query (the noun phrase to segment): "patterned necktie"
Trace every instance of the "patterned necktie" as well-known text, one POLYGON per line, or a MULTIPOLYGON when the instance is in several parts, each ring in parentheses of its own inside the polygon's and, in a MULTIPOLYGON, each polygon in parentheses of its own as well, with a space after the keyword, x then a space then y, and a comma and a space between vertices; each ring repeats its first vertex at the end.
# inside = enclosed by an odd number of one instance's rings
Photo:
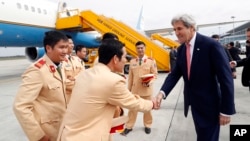
POLYGON ((140 66, 142 62, 142 58, 139 58, 139 64, 140 66))
POLYGON ((187 68, 188 80, 190 76, 190 71, 191 59, 190 46, 191 46, 188 42, 188 45, 186 42, 186 54, 187 64, 187 68))

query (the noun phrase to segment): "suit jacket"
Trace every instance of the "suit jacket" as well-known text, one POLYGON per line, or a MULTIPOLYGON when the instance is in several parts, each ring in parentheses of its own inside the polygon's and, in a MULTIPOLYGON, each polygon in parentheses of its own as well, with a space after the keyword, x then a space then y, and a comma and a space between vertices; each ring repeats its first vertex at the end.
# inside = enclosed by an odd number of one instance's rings
POLYGON ((248 57, 241 60, 238 60, 237 63, 237 67, 243 66, 242 77, 241 82, 242 80, 242 85, 245 86, 250 86, 250 72, 249 74, 250 70, 250 56, 248 56, 248 57))
POLYGON ((23 73, 22 78, 22 82, 17 93, 14 103, 14 112, 17 118, 23 129, 30 141, 37 141, 43 137, 46 134, 51 137, 51 141, 55 141, 57 137, 62 118, 67 106, 67 99, 65 99, 65 84, 64 82, 65 78, 63 68, 62 71, 62 79, 56 69, 56 67, 52 61, 45 55, 43 57, 33 64, 23 73))
POLYGON ((106 65, 99 63, 97 65, 82 72, 77 76, 76 83, 72 93, 71 99, 69 103, 68 108, 65 114, 63 122, 61 126, 59 135, 58 140, 65 141, 77 141, 81 140, 92 141, 109 141, 110 131, 114 114, 117 106, 125 108, 130 109, 146 112, 151 110, 153 106, 152 101, 144 100, 134 95, 127 89, 126 82, 125 78, 117 74, 112 72, 106 65))
POLYGON ((151 58, 150 58, 145 55, 142 59, 142 62, 140 66, 139 63, 139 58, 135 58, 130 61, 129 71, 128 80, 128 88, 132 93, 137 94, 141 96, 151 96, 153 92, 153 85, 151 85, 148 87, 143 86, 140 77, 146 74, 155 74, 155 79, 157 76, 157 69, 155 61, 151 58))
POLYGON ((198 114, 202 116, 198 118, 201 125, 208 126, 212 123, 218 122, 218 117, 220 113, 231 115, 235 113, 234 97, 234 88, 233 79, 231 75, 231 71, 227 57, 223 47, 217 42, 210 38, 197 33, 196 36, 194 48, 190 71, 190 77, 188 80, 186 57, 186 48, 185 43, 181 45, 178 51, 176 66, 166 79, 161 89, 168 95, 172 89, 182 76, 184 80, 184 113, 186 117, 187 116, 189 104, 192 108, 192 110, 200 112, 195 114, 198 114))
POLYGON ((239 55, 239 49, 235 47, 231 47, 233 48, 228 49, 231 56, 233 60, 238 61, 236 60, 241 60, 240 56, 239 55))

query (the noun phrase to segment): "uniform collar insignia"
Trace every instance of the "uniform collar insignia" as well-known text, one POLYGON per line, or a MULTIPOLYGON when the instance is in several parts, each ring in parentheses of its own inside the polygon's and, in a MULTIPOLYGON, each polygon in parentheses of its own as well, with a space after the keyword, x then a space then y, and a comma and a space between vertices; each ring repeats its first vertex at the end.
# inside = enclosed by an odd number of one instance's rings
POLYGON ((54 65, 53 65, 48 66, 50 67, 50 70, 53 74, 56 70, 54 65))

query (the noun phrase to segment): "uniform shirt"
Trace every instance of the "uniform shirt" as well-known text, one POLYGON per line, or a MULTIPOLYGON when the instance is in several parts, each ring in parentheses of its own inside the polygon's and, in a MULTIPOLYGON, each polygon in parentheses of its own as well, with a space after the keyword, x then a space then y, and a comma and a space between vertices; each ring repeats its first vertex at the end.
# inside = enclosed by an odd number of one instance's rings
POLYGON ((42 138, 45 134, 50 136, 51 141, 55 141, 57 137, 62 118, 66 109, 67 105, 67 100, 65 94, 65 85, 64 81, 65 79, 64 72, 65 71, 61 70, 62 78, 57 71, 55 65, 46 54, 40 59, 34 63, 23 73, 22 78, 22 82, 16 95, 13 107, 14 112, 19 122, 27 136, 30 141, 36 141, 42 138))
POLYGON ((75 56, 70 56, 68 54, 63 62, 63 68, 65 72, 66 80, 66 93, 68 98, 70 98, 70 96, 72 92, 72 90, 75 84, 75 78, 78 74, 80 72, 85 69, 82 64, 81 61, 81 59, 75 56))
POLYGON ((128 88, 133 94, 137 94, 141 96, 148 96, 152 95, 153 90, 152 83, 147 87, 143 86, 142 82, 140 77, 147 74, 155 74, 155 78, 157 78, 157 69, 156 65, 155 60, 145 55, 144 56, 142 59, 141 65, 139 65, 139 58, 135 58, 130 61, 129 73, 128 78, 128 88))

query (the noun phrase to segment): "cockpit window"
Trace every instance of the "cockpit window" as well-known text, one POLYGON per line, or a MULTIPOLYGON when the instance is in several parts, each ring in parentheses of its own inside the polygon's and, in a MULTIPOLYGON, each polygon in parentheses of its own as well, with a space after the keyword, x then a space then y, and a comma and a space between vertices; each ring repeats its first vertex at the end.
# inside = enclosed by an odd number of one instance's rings
POLYGON ((40 14, 41 13, 41 9, 39 8, 37 8, 38 13, 40 14))
POLYGON ((33 12, 35 12, 35 9, 32 5, 31 10, 33 12))
POLYGON ((44 9, 43 8, 43 12, 46 16, 47 15, 47 11, 44 9))
POLYGON ((22 8, 22 5, 19 3, 17 3, 17 8, 20 9, 22 8))
POLYGON ((30 8, 26 5, 24 5, 24 9, 28 11, 29 9, 30 8))

